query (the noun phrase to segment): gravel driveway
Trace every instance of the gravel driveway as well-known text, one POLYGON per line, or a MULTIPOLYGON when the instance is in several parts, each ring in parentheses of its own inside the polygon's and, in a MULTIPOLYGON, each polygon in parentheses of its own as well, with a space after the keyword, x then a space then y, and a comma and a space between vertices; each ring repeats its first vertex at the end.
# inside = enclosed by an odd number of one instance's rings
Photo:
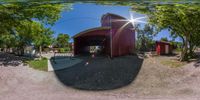
POLYGON ((165 100, 198 100, 200 97, 200 67, 194 67, 194 62, 179 68, 172 68, 164 66, 159 63, 160 57, 156 57, 154 58, 148 58, 143 61, 140 72, 137 76, 137 78, 128 85, 118 88, 108 90, 100 91, 86 90, 82 90, 67 86, 60 81, 57 76, 54 72, 47 72, 39 71, 32 69, 27 66, 23 66, 23 63, 17 66, 7 65, 8 66, 0 65, 0 100, 95 100, 93 99, 100 100, 149 100, 147 99, 158 100, 160 99, 165 100))

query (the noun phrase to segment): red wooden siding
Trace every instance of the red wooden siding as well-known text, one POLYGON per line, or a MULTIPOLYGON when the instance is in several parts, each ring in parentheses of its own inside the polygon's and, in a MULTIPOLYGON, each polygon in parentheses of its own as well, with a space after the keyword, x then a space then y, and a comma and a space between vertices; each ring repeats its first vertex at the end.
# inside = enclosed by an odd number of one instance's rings
POLYGON ((172 53, 172 48, 171 44, 167 42, 157 41, 156 42, 156 53, 159 55, 168 54, 172 53), (168 47, 168 51, 170 52, 166 53, 166 45, 168 45, 169 49, 168 47))
POLYGON ((92 42, 92 39, 97 39, 97 37, 104 37, 105 39, 104 44, 103 44, 105 47, 104 52, 109 55, 112 56, 118 56, 130 54, 134 52, 135 46, 135 30, 133 30, 133 27, 131 23, 127 24, 128 21, 124 18, 118 15, 108 13, 104 15, 103 15, 101 19, 101 23, 102 27, 87 30, 78 34, 74 36, 74 50, 75 54, 79 54, 81 53, 80 50, 84 48, 84 46, 92 44, 86 42, 88 41, 92 42), (120 21, 123 20, 125 21, 120 21), (112 47, 112 51, 111 49, 112 47))

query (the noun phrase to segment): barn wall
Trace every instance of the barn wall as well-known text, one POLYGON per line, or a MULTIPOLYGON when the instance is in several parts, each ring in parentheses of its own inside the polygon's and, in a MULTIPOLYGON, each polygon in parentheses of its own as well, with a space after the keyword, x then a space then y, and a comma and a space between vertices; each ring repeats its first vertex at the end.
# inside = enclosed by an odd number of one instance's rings
POLYGON ((119 29, 119 28, 127 23, 126 19, 121 17, 108 14, 106 15, 104 15, 101 20, 101 24, 103 27, 108 26, 112 27, 114 30, 114 28, 119 29), (111 18, 111 22, 110 20, 111 18))
POLYGON ((126 20, 116 16, 113 16, 111 17, 113 21, 112 22, 112 46, 113 56, 117 56, 126 55, 130 54, 134 52, 135 44, 135 33, 133 29, 132 31, 133 27, 132 24, 127 24, 127 22, 125 21, 115 21, 118 20, 126 20))
POLYGON ((75 54, 79 54, 80 52, 80 48, 82 48, 84 41, 83 37, 88 36, 95 36, 104 35, 106 38, 105 47, 105 53, 111 55, 111 50, 110 45, 112 45, 112 52, 112 56, 116 56, 127 55, 133 53, 134 53, 135 45, 135 30, 133 30, 133 28, 132 24, 125 24, 127 23, 126 19, 117 15, 109 14, 105 14, 107 15, 102 16, 101 23, 102 27, 111 27, 111 29, 109 30, 98 30, 89 32, 82 34, 77 38, 74 39, 74 48, 75 54), (111 42, 110 40, 111 38, 109 37, 112 37, 112 40, 111 42), (120 21, 120 20, 124 20, 125 21, 120 21), (123 25, 127 25, 126 27, 123 25), (111 18, 111 22, 110 20, 111 18), (110 43, 112 42, 112 44, 110 43), (111 35, 113 36, 110 36, 111 35))
POLYGON ((135 45, 135 31, 131 29, 133 29, 132 23, 128 24, 127 23, 126 19, 119 16, 117 16, 110 14, 108 14, 103 16, 101 22, 103 27, 104 26, 110 26, 111 28, 110 32, 112 33, 112 56, 118 56, 125 55, 129 54, 134 53, 135 45), (125 20, 123 21, 120 20, 125 20))
POLYGON ((128 29, 124 29, 121 33, 120 31, 120 34, 115 34, 117 35, 113 36, 113 46, 112 44, 113 48, 113 56, 117 56, 130 54, 134 53, 135 45, 135 35, 134 31, 128 29))

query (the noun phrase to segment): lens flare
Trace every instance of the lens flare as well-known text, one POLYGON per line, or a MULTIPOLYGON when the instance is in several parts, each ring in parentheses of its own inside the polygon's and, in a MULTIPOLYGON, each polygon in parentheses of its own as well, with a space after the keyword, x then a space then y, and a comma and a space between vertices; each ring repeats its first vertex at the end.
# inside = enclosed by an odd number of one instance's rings
POLYGON ((147 16, 138 17, 134 18, 133 15, 133 13, 131 12, 129 12, 130 16, 131 17, 127 20, 112 20, 112 22, 118 22, 123 21, 126 23, 118 29, 115 35, 116 35, 116 39, 115 37, 114 39, 118 40, 120 36, 121 31, 123 31, 123 30, 127 25, 132 24, 133 28, 133 30, 134 30, 137 23, 141 23, 146 24, 147 22, 141 20, 147 18, 147 16))
POLYGON ((131 25, 135 26, 136 23, 142 23, 146 24, 146 22, 141 20, 142 19, 148 18, 146 17, 148 16, 138 17, 134 18, 133 15, 133 13, 131 12, 129 12, 130 16, 130 19, 127 21, 133 24, 131 25))

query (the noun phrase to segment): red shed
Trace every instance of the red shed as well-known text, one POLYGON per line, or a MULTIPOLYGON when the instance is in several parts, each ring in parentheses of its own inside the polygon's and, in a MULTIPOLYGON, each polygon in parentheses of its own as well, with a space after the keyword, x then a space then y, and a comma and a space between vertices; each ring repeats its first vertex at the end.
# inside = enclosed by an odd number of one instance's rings
POLYGON ((107 13, 108 14, 104 14, 101 19, 101 27, 94 28, 86 30, 77 34, 74 37, 73 35, 74 43, 74 53, 75 55, 83 53, 89 52, 89 48, 87 47, 94 46, 99 46, 103 49, 100 51, 104 54, 109 55, 112 57, 114 56, 118 56, 130 54, 134 53, 135 45, 135 31, 133 25, 125 18, 121 16, 115 14, 107 13))
POLYGON ((172 52, 172 47, 170 43, 169 42, 157 41, 156 42, 156 51, 158 55, 160 55, 171 54, 172 52))

